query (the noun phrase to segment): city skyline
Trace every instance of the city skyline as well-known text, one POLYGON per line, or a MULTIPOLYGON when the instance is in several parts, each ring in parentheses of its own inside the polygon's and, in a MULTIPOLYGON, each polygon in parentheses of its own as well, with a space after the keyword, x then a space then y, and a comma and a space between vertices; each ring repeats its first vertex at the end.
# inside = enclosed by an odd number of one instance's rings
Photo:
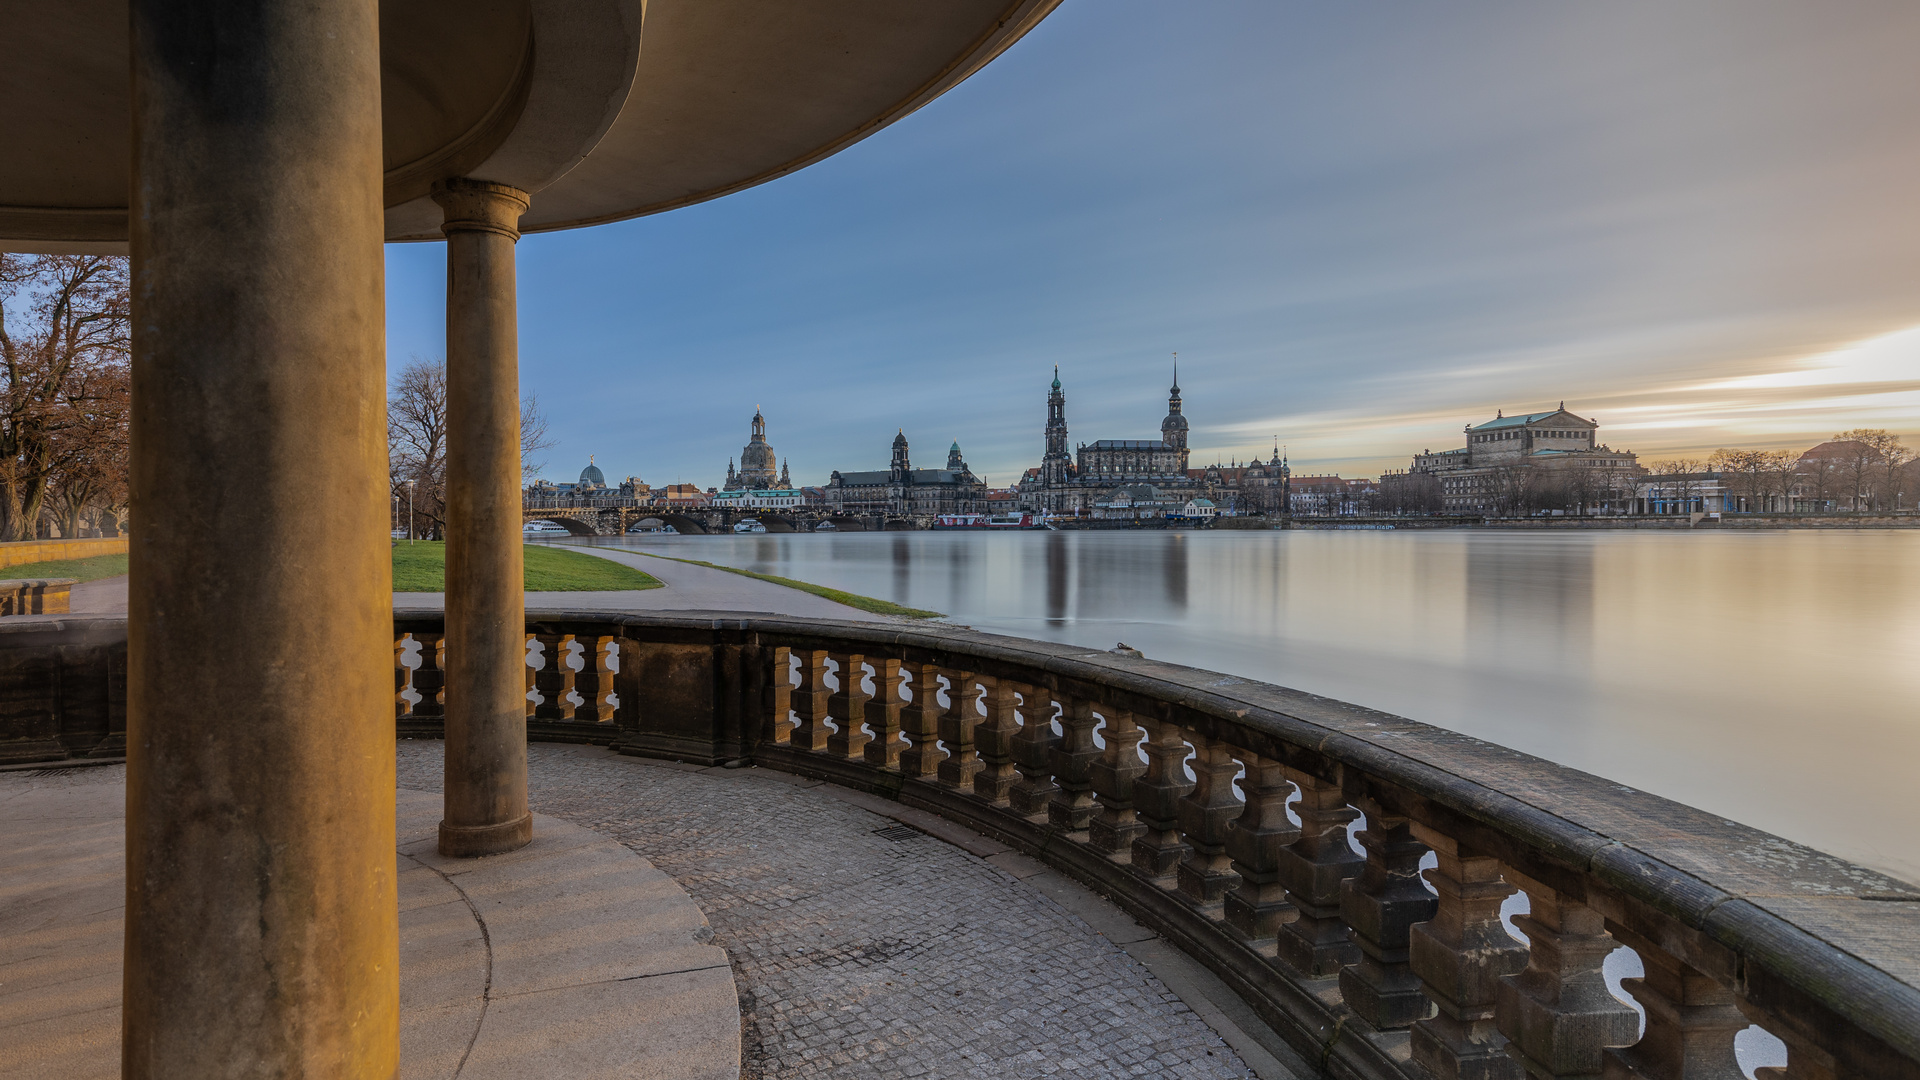
MULTIPOLYGON (((878 436, 900 426, 940 446, 958 438, 981 476, 1007 485, 1039 457, 1044 411, 1036 394, 1058 361, 1076 389, 1075 431, 1150 436, 1169 352, 1180 350, 1198 462, 1263 454, 1276 433, 1307 468, 1372 475, 1423 448, 1442 449, 1466 418, 1568 402, 1645 459, 1699 454, 1718 445, 1802 446, 1849 427, 1920 429, 1920 226, 1901 187, 1920 159, 1903 130, 1920 86, 1899 45, 1920 29, 1920 12, 1885 3, 1834 11, 1628 4, 1593 10, 1472 7, 1442 15, 1219 5, 1187 13, 1119 3, 1064 8, 994 65, 915 117, 809 170, 718 203, 580 233, 522 240, 522 376, 555 421, 549 476, 594 452, 656 476, 716 478, 746 406, 765 404, 800 475, 869 463, 878 436)), ((440 245, 390 246, 390 362, 438 354, 444 286, 440 245)))

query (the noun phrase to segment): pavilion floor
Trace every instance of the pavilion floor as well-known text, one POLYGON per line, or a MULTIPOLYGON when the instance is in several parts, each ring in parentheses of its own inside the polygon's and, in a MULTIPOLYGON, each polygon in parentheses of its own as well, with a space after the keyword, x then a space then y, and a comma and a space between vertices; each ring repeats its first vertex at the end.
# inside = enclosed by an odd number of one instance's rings
MULTIPOLYGON (((764 769, 709 769, 614 755, 593 746, 534 744, 529 747, 536 844, 506 856, 456 862, 433 855, 441 743, 399 743, 404 1077, 527 1075, 686 1077, 1118 1077, 1142 1075, 1285 1080, 1311 1072, 1212 974, 1087 890, 1000 844, 934 816, 848 790, 764 769)), ((0 1073, 0 1078, 117 1076, 124 766, 0 774, 0 1073)))

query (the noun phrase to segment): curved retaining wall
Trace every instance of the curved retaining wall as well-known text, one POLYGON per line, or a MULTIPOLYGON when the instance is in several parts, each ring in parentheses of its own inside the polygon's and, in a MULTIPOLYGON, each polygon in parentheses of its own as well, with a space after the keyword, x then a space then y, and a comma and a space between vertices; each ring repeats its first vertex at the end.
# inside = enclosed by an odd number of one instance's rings
MULTIPOLYGON (((1788 1044, 1787 1078, 1920 1078, 1920 890, 1842 860, 1680 804, 1439 728, 1278 687, 1170 664, 948 628, 729 616, 529 612, 529 737, 601 743, 625 753, 708 762, 746 760, 871 791, 941 814, 1013 844, 1098 889, 1218 973, 1307 1057, 1335 1077, 1733 1077, 1732 1037, 1751 1020, 1788 1044), (1638 951, 1647 973, 1626 987, 1647 1009, 1647 1030, 1607 991, 1600 964, 1622 942, 1638 951), (1499 905, 1515 889, 1527 893, 1524 945, 1507 935, 1499 905), (1360 856, 1347 843, 1347 823, 1364 814, 1360 856)), ((395 711, 401 733, 440 733, 444 647, 438 615, 396 617, 395 711)), ((104 654, 117 619, 26 619, 0 627, 0 649, 88 637, 104 654)), ((74 683, 41 684, 55 699, 74 683)))
POLYGON ((129 539, 125 536, 114 538, 85 538, 62 540, 39 540, 0 543, 0 569, 45 561, 79 559, 112 554, 126 554, 129 550, 129 539))

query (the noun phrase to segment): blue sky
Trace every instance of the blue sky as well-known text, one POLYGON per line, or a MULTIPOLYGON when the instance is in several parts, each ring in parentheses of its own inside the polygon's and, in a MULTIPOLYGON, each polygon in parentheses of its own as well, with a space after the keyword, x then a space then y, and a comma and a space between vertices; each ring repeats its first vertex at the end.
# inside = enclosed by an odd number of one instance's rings
MULTIPOLYGON (((1920 63, 1920 4, 1719 0, 1572 5, 1468 0, 1459 4, 1071 0, 999 60, 920 112, 809 170, 715 202, 624 223, 521 240, 521 377, 553 422, 545 475, 570 480, 592 453, 610 476, 717 484, 759 404, 797 482, 822 484, 830 471, 884 467, 895 428, 905 428, 918 464, 937 465, 957 438, 977 472, 1002 485, 1038 460, 1052 365, 1060 364, 1072 440, 1156 437, 1176 350, 1197 461, 1264 455, 1277 435, 1298 466, 1361 476, 1457 442, 1462 425, 1508 411, 1567 405, 1601 422, 1603 440, 1658 458, 1726 445, 1801 445, 1855 425, 1920 430, 1920 63)), ((442 354, 444 249, 439 244, 388 247, 389 362, 442 354)))

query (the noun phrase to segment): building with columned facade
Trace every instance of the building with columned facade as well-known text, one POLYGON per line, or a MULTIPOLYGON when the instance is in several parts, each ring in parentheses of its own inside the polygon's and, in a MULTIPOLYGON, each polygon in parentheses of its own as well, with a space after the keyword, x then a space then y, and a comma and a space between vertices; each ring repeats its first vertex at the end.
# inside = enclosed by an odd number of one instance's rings
POLYGON ((1573 509, 1575 513, 1627 510, 1634 497, 1634 481, 1644 473, 1633 452, 1615 450, 1597 441, 1598 422, 1569 412, 1562 401, 1557 409, 1506 417, 1501 409, 1493 420, 1464 427, 1466 446, 1442 451, 1425 451, 1413 457, 1409 474, 1430 476, 1438 486, 1444 512, 1512 514, 1541 509, 1573 509))
POLYGON ((827 503, 836 513, 859 514, 926 515, 986 513, 986 484, 966 465, 957 440, 951 445, 944 469, 916 469, 911 466, 908 442, 902 429, 893 441, 890 467, 885 471, 833 472, 824 492, 827 503))

